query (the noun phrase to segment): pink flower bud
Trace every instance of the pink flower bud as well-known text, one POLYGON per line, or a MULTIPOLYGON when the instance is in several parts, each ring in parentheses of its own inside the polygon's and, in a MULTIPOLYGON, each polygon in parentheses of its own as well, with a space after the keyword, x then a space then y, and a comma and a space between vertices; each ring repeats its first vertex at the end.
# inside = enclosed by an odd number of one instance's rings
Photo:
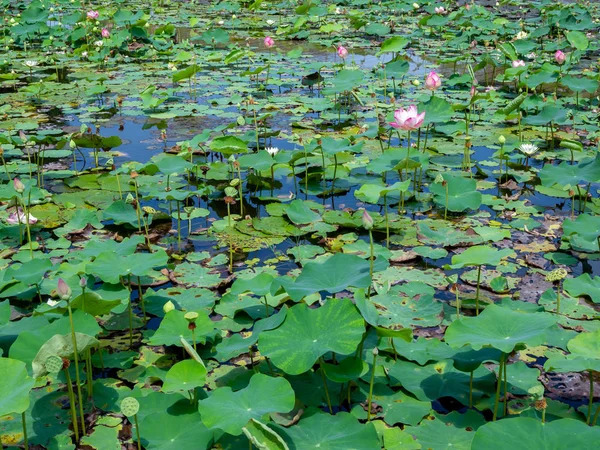
POLYGON ((275 43, 273 39, 269 36, 268 36, 264 38, 264 43, 265 47, 269 48, 273 47, 275 43))
POLYGON ((566 56, 565 53, 560 50, 557 50, 554 56, 556 62, 560 65, 564 64, 566 60, 566 56))
POLYGON ((362 220, 362 224, 365 229, 369 231, 373 229, 373 223, 374 223, 372 218, 366 210, 363 210, 362 220))
POLYGON ((62 300, 69 300, 71 296, 72 292, 70 287, 68 285, 63 279, 59 278, 58 282, 57 291, 57 292, 59 296, 62 300))
POLYGON ((87 12, 87 18, 93 20, 97 19, 99 16, 99 15, 98 11, 91 10, 87 12))
POLYGON ((110 33, 108 29, 104 28, 101 31, 101 36, 104 38, 108 38, 110 37, 110 33))
POLYGON ((429 90, 433 90, 431 91, 438 89, 441 85, 441 80, 439 76, 435 71, 431 71, 426 78, 425 83, 425 87, 429 90))
POLYGON ((348 55, 348 51, 344 46, 340 45, 337 48, 337 53, 340 58, 345 59, 348 55))
POLYGON ((17 178, 14 178, 13 181, 13 186, 16 192, 20 193, 20 194, 24 192, 25 188, 24 184, 17 178))
POLYGON ((525 66, 525 62, 522 60, 514 60, 516 61, 512 61, 512 67, 514 68, 523 67, 525 66))

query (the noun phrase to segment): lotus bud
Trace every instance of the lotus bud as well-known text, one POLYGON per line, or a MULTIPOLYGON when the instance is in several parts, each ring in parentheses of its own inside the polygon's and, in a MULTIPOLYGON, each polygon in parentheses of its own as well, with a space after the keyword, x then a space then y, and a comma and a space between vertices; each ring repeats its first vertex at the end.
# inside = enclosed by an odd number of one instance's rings
POLYGON ((420 7, 420 5, 419 4, 415 2, 416 3, 412 3, 414 4, 412 5, 414 9, 419 9, 420 7))
POLYGON ((425 87, 429 90, 433 91, 437 89, 441 86, 441 80, 439 76, 435 71, 431 71, 426 78, 425 83, 425 87))
POLYGON ((16 192, 20 194, 21 194, 24 192, 25 188, 24 184, 17 178, 14 178, 13 181, 13 186, 16 192))
POLYGON ((84 276, 80 278, 79 283, 79 284, 81 288, 85 288, 87 285, 87 277, 84 276))
POLYGON ((130 193, 126 196, 126 200, 125 200, 127 204, 130 204, 134 202, 135 200, 132 194, 130 193))
POLYGON ((502 145, 504 145, 506 141, 506 137, 505 139, 504 135, 500 135, 498 138, 498 142, 502 145))
POLYGON ((419 86, 421 84, 419 80, 416 79, 412 81, 412 84, 415 86, 419 86))
POLYGON ((74 140, 72 139, 71 138, 69 142, 69 146, 71 149, 75 149, 77 146, 74 140))
POLYGON ((337 53, 339 57, 343 59, 347 57, 349 52, 348 51, 344 46, 341 45, 337 47, 337 53))
POLYGON ((557 50, 554 56, 556 62, 560 65, 564 64, 566 60, 566 56, 565 53, 560 50, 557 50))
POLYGON ((273 47, 275 42, 274 41, 270 36, 266 36, 264 39, 264 43, 265 47, 269 48, 273 47))
POLYGON ((59 296, 62 300, 67 300, 71 299, 72 291, 68 284, 61 278, 59 278, 57 288, 57 292, 59 296))
POLYGON ((165 314, 166 314, 175 309, 175 306, 172 301, 167 301, 163 306, 163 310, 165 314))
POLYGON ((362 220, 362 224, 364 228, 368 231, 372 230, 373 226, 373 222, 374 223, 372 218, 366 210, 363 210, 362 220))

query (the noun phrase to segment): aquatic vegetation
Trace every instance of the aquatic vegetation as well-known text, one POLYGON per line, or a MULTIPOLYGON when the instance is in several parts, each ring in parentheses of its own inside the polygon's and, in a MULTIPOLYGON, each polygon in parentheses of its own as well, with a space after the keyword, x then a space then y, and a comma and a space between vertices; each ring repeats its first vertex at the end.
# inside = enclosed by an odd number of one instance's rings
POLYGON ((585 448, 600 438, 599 374, 600 292, 600 41, 597 2, 507 1, 498 2, 326 1, 86 2, 75 0, 1 1, 0 33, 0 379, 0 436, 3 447, 54 449, 298 449, 585 448))

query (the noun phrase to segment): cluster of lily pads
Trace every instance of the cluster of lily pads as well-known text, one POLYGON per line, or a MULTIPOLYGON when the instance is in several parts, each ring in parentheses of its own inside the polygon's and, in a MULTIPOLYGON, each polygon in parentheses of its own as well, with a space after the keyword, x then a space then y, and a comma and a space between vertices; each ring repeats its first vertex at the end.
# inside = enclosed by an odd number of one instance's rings
POLYGON ((600 82, 599 5, 581 1, 419 2, 396 0, 170 2, 49 0, 0 0, 0 273, 0 431, 2 446, 53 449, 180 449, 353 450, 441 449, 586 448, 600 439, 600 82))

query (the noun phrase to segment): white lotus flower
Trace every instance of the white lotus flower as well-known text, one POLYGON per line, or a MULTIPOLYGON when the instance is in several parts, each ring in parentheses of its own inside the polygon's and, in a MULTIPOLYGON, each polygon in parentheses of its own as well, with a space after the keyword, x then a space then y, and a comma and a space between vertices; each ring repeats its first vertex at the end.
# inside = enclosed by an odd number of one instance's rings
POLYGON ((274 24, 275 23, 274 20, 273 20, 270 19, 266 21, 266 24, 270 26, 274 24))
POLYGON ((519 40, 527 38, 528 35, 529 34, 524 31, 519 31, 516 36, 516 40, 519 40))
POLYGON ((48 300, 47 301, 48 306, 52 307, 56 307, 54 306, 58 305, 59 301, 55 301, 50 299, 48 300))
POLYGON ((537 153, 539 149, 536 145, 532 144, 522 144, 519 148, 519 150, 527 156, 530 157, 537 153))
POLYGON ((36 67, 38 65, 38 61, 28 60, 24 62, 24 65, 30 68, 36 67))
POLYGON ((276 147, 267 147, 266 150, 269 154, 270 155, 273 157, 279 152, 279 149, 276 147))
POLYGON ((95 41, 94 45, 97 47, 102 47, 104 44, 105 43, 101 40, 97 40, 99 41, 95 41))
POLYGON ((86 58, 88 57, 88 53, 89 52, 85 51, 83 52, 82 52, 81 56, 83 57, 81 58, 86 58))

